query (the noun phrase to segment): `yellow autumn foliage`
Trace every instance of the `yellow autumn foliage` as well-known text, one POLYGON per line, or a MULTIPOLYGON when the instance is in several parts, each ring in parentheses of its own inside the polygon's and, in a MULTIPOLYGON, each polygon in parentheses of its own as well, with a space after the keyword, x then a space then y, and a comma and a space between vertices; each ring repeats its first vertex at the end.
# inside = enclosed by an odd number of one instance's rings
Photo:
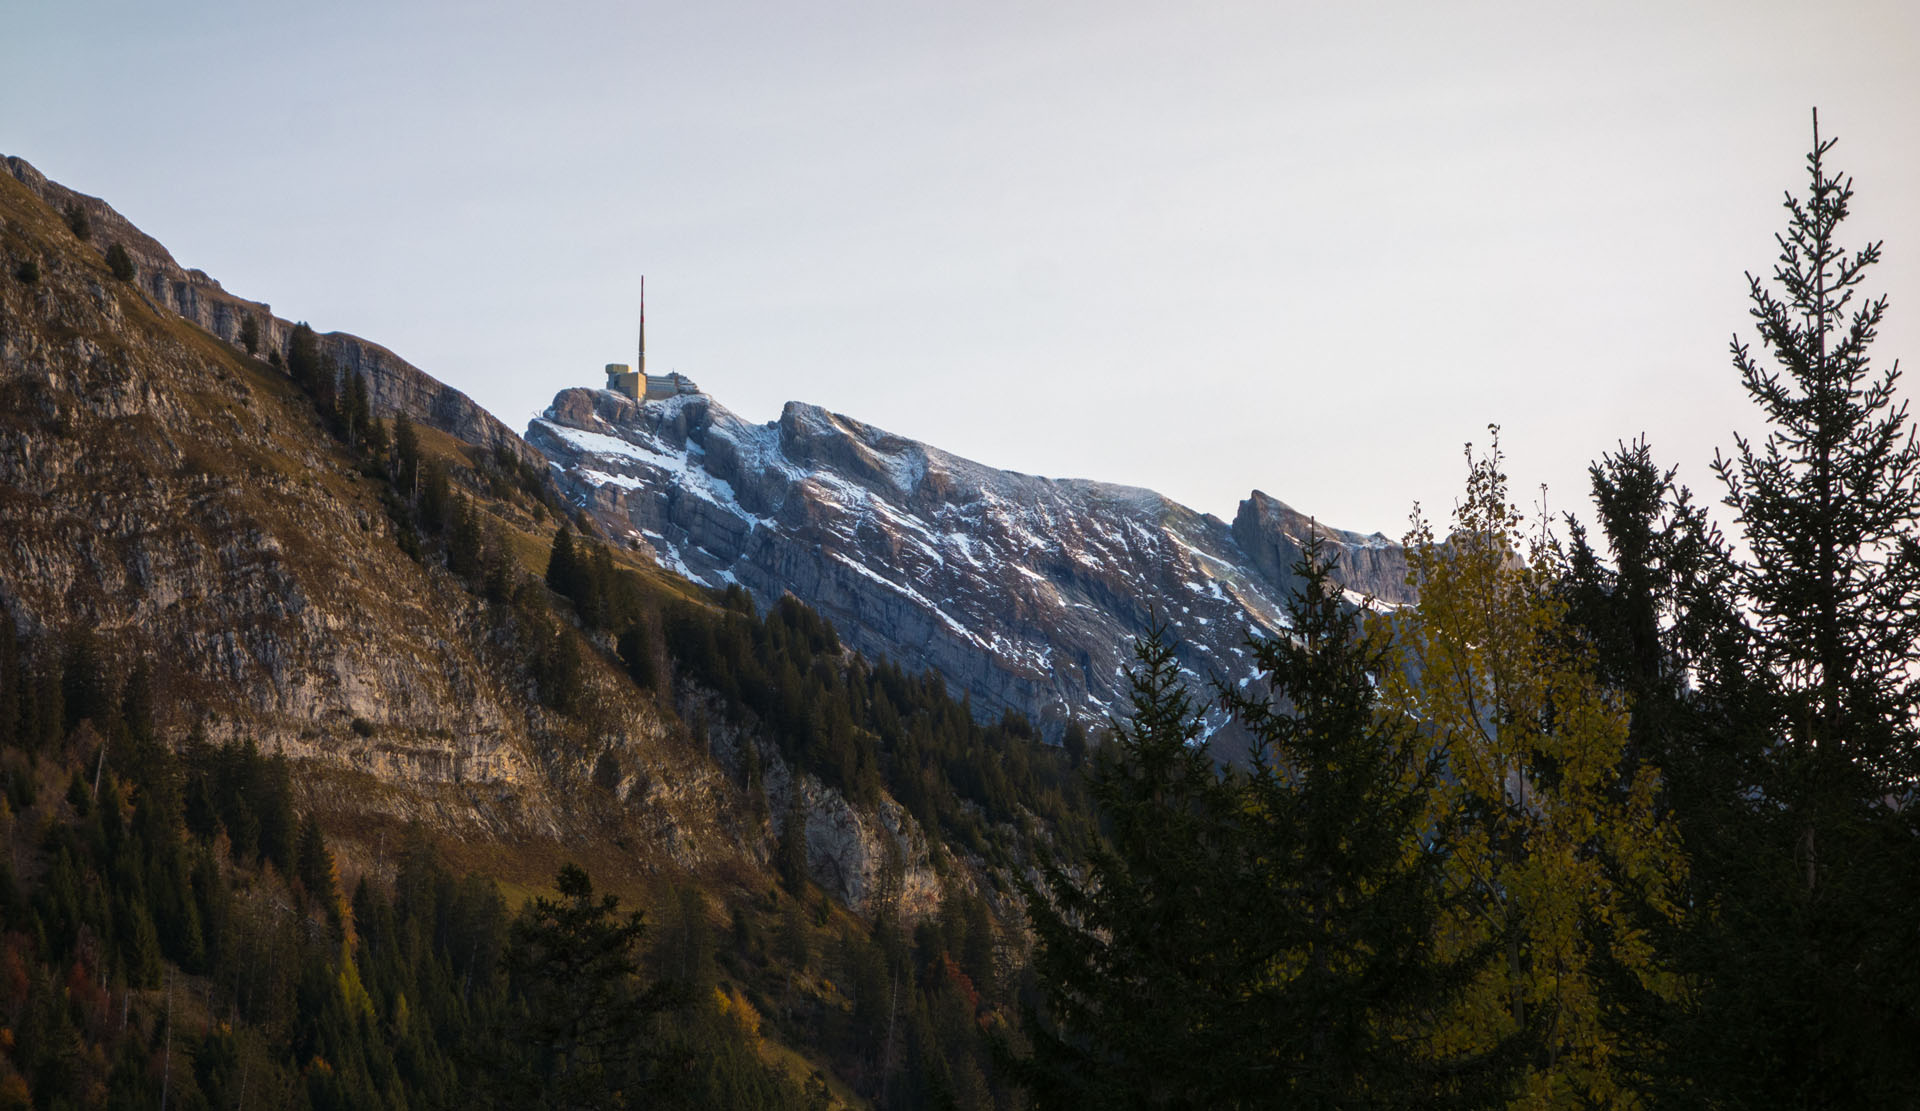
POLYGON ((1560 571, 1558 551, 1544 534, 1526 537, 1523 517, 1508 503, 1496 431, 1492 452, 1470 460, 1467 493, 1444 540, 1417 514, 1406 547, 1420 602, 1402 617, 1400 632, 1410 665, 1387 679, 1386 702, 1427 729, 1446 754, 1450 776, 1435 799, 1434 828, 1448 830, 1449 880, 1463 897, 1449 916, 1440 944, 1452 954, 1496 943, 1503 955, 1489 964, 1439 1033, 1441 1053, 1488 1049, 1517 1032, 1532 1030, 1538 1040, 1513 1107, 1637 1107, 1602 1021, 1599 960, 1608 956, 1654 990, 1670 996, 1675 987, 1655 964, 1652 946, 1629 909, 1623 883, 1660 913, 1673 913, 1665 901, 1685 867, 1673 829, 1656 820, 1657 769, 1623 770, 1629 709, 1593 678, 1589 659, 1551 588, 1560 571))

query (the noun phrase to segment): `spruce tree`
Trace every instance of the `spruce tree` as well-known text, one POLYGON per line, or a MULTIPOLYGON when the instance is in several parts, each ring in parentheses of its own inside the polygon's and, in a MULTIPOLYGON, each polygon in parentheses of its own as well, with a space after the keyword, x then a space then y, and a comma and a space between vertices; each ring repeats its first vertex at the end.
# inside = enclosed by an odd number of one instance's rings
MULTIPOLYGON (((1736 334, 1731 351, 1743 385, 1773 426, 1761 446, 1737 437, 1735 453, 1714 462, 1753 556, 1739 570, 1737 586, 1753 610, 1761 655, 1780 680, 1780 728, 1792 754, 1806 758, 1806 790, 1831 793, 1845 809, 1882 791, 1906 789, 1916 769, 1915 711, 1920 709, 1920 673, 1913 670, 1920 630, 1920 449, 1896 391, 1898 365, 1876 373, 1867 355, 1889 304, 1885 296, 1856 302, 1867 269, 1880 259, 1880 242, 1849 253, 1835 241, 1852 199, 1851 180, 1824 167, 1834 140, 1819 140, 1816 114, 1808 197, 1786 199, 1790 217, 1773 277, 1779 292, 1749 273, 1749 296, 1763 346, 1779 369, 1769 369, 1736 334)), ((1804 846, 1808 888, 1818 887, 1822 852, 1816 838, 1804 846)))
POLYGON ((1242 1087, 1247 1029, 1236 1025, 1237 1007, 1259 970, 1242 958, 1247 892, 1237 793, 1223 781, 1200 734, 1200 720, 1163 626, 1155 625, 1135 647, 1137 665, 1130 677, 1132 715, 1096 753, 1089 788, 1110 835, 1091 852, 1083 876, 1075 877, 1058 861, 1042 861, 1043 886, 1021 885, 1035 940, 1033 963, 1044 1007, 1027 1015, 1032 1051, 1013 1066, 1038 1108, 1231 1106, 1242 1087))
POLYGON ((1445 858, 1452 830, 1429 811, 1444 776, 1442 753, 1405 718, 1378 706, 1378 681, 1399 666, 1383 621, 1366 628, 1333 579, 1336 568, 1317 532, 1310 535, 1294 572, 1298 586, 1287 607, 1291 628, 1281 636, 1248 638, 1253 669, 1266 681, 1250 688, 1220 687, 1224 702, 1254 739, 1244 807, 1255 869, 1249 932, 1239 943, 1255 954, 1259 965, 1243 1016, 1222 1035, 1242 1064, 1235 1072, 1246 1081, 1231 1102, 1254 1106, 1271 1099, 1292 1107, 1492 1105, 1506 1094, 1518 1041, 1460 1054, 1431 1029, 1431 1017, 1454 1005, 1497 949, 1491 942, 1443 961, 1433 945, 1447 902, 1445 858))
POLYGON ((538 1108, 613 1108, 645 1106, 649 1079, 648 1022, 666 1000, 660 992, 645 989, 638 979, 637 947, 645 929, 641 912, 619 913, 619 898, 608 894, 596 898, 588 873, 569 862, 555 877, 559 898, 534 897, 514 923, 503 960, 513 992, 524 1009, 524 1027, 512 1031, 507 1043, 521 1051, 503 1053, 498 1063, 501 1094, 511 1105, 538 1108))
POLYGON ((1715 911, 1700 942, 1701 1001, 1687 1032, 1722 1100, 1804 1105, 1910 1106, 1920 1099, 1920 979, 1914 960, 1913 908, 1920 905, 1920 835, 1913 818, 1920 761, 1920 448, 1897 393, 1898 366, 1875 371, 1868 355, 1889 303, 1864 294, 1865 273, 1880 259, 1880 243, 1849 251, 1838 240, 1852 197, 1852 180, 1827 168, 1833 139, 1820 139, 1816 114, 1806 195, 1786 197, 1787 220, 1771 282, 1747 276, 1760 350, 1735 337, 1730 350, 1743 384, 1770 426, 1758 444, 1743 438, 1714 462, 1748 554, 1730 566, 1736 602, 1748 619, 1728 634, 1749 663, 1745 677, 1725 666, 1708 675, 1701 696, 1723 710, 1737 772, 1712 845, 1715 911))
POLYGON ((395 414, 393 435, 394 461, 394 486, 410 502, 418 496, 419 472, 421 457, 418 438, 411 420, 403 410, 395 414))
POLYGON ((91 222, 84 208, 76 202, 70 202, 64 210, 64 217, 69 228, 78 239, 84 242, 89 241, 92 233, 91 222))
POLYGON ((798 898, 804 895, 809 873, 806 830, 808 815, 797 767, 790 776, 787 805, 784 812, 780 836, 777 842, 774 863, 783 885, 792 897, 798 898))
POLYGON ((565 523, 556 530, 545 573, 545 580, 550 589, 564 597, 573 598, 577 592, 580 573, 580 561, 577 557, 571 529, 565 523))
POLYGON ((111 275, 116 279, 125 282, 131 282, 136 274, 136 266, 126 248, 121 243, 114 243, 108 249, 105 256, 111 275))
POLYGON ((1624 885, 1622 914, 1595 932, 1630 932, 1643 938, 1685 991, 1654 991, 1620 962, 1607 962, 1600 984, 1604 1012, 1622 1074, 1657 1105, 1689 1106, 1728 1089, 1711 1048, 1728 1016, 1709 1003, 1731 947, 1752 948, 1755 940, 1725 937, 1719 913, 1729 874, 1745 871, 1751 853, 1741 813, 1753 750, 1749 711, 1766 700, 1732 584, 1733 568, 1729 545, 1672 471, 1660 468, 1646 442, 1637 440, 1590 466, 1594 506, 1605 553, 1591 545, 1585 530, 1569 516, 1573 540, 1560 590, 1570 623, 1592 649, 1595 675, 1630 707, 1628 741, 1617 786, 1627 784, 1643 765, 1659 769, 1655 813, 1677 831, 1689 866, 1657 900, 1624 885))

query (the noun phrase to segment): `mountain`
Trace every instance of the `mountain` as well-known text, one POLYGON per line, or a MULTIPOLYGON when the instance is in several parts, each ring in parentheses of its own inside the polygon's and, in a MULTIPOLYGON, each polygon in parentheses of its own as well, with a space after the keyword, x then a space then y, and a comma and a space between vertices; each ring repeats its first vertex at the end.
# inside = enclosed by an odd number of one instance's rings
MULTIPOLYGON (((795 784, 806 800, 808 866, 842 903, 865 909, 888 861, 905 864, 902 890, 915 914, 930 913, 940 900, 927 835, 886 796, 853 806, 837 788, 795 767, 764 726, 705 691, 678 689, 661 698, 636 692, 607 631, 572 630, 569 604, 537 586, 552 535, 568 518, 537 451, 472 401, 376 344, 341 332, 313 338, 341 384, 359 377, 382 435, 400 415, 413 421, 422 461, 412 494, 397 492, 393 461, 342 441, 338 424, 287 372, 297 326, 175 259, 106 203, 47 180, 22 158, 6 157, 0 187, 0 495, 0 619, 56 657, 83 631, 118 678, 144 660, 170 695, 156 707, 164 733, 254 745, 292 760, 300 790, 335 823, 353 852, 374 852, 384 830, 413 823, 548 865, 555 845, 583 846, 632 877, 662 869, 765 868, 795 784), (539 654, 568 639, 579 643, 578 710, 558 713, 541 685, 539 654), (758 800, 741 794, 746 750, 766 749, 758 800), (114 280, 103 256, 117 245, 135 260, 131 280, 114 280), (463 556, 514 586, 505 591, 454 571, 463 556), (685 706, 717 719, 694 738, 679 713, 685 706), (238 346, 249 315, 259 332, 258 358, 238 346), (459 554, 460 518, 476 551, 459 554)), ((684 578, 623 557, 649 613, 685 605, 720 619, 684 578)))
POLYGON ((749 1087, 779 1106, 860 1106, 880 1092, 922 1107, 954 1076, 983 1087, 992 1058, 982 1030, 1014 1020, 1021 949, 1012 882, 1040 841, 1077 854, 1088 837, 1086 792, 1068 755, 1021 727, 978 723, 938 682, 863 660, 805 607, 720 596, 600 536, 592 519, 567 507, 544 456, 465 397, 367 339, 313 333, 189 268, 109 207, 6 157, 0 180, 0 851, 0 957, 25 973, 0 983, 0 1010, 53 1016, 43 985, 88 984, 82 1069, 41 1060, 66 1035, 32 1030, 0 1048, 0 1090, 57 1106, 124 1054, 129 1091, 167 1074, 145 1061, 158 1029, 172 1030, 173 978, 221 1020, 172 1041, 172 1084, 186 1106, 182 1069, 217 1089, 221 1056, 239 1038, 256 1070, 326 1106, 409 1106, 340 1094, 340 1085, 394 1085, 386 1032, 399 1031, 406 1060, 459 1089, 497 1000, 510 914, 572 861, 590 866, 596 885, 650 911, 646 973, 712 987, 683 997, 663 1036, 705 1055, 681 1096, 689 1106, 735 1104, 749 1087), (457 891, 444 872, 440 949, 395 956, 381 901, 439 867, 471 870, 457 891), (454 983, 467 1024, 408 1026, 409 998, 454 983), (357 1049, 323 1062, 310 1051, 311 1023, 340 1019, 357 1049), (573 536, 579 573, 557 585, 546 575, 557 536, 573 536), (334 986, 323 1016, 301 992, 334 986))
MULTIPOLYGON (((359 336, 314 333, 188 268, 108 206, 7 157, 0 184, 0 931, 0 1009, 57 1024, 53 985, 72 985, 73 1069, 43 1054, 69 1034, 32 1028, 0 1049, 0 1091, 79 1105, 110 1062, 126 1092, 191 1082, 222 1107, 280 1085, 316 1106, 412 1106, 426 1077, 454 1093, 510 992, 497 959, 513 913, 572 860, 661 925, 645 970, 711 986, 664 1020, 676 1045, 699 1047, 706 1106, 736 1081, 796 1097, 766 1105, 946 1105, 956 1085, 1005 1107, 1016 1099, 982 1032, 1016 1024, 1024 949, 1013 884, 1042 845, 1069 862, 1082 857, 1093 829, 1077 752, 1048 744, 1012 708, 1050 726, 1111 704, 1126 638, 1157 608, 1193 640, 1194 668, 1227 667, 1245 623, 1277 628, 1275 605, 1303 519, 1258 495, 1232 527, 1144 491, 997 472, 805 405, 755 427, 698 395, 644 408, 600 391, 566 391, 527 442, 450 387, 359 336), (405 905, 437 924, 400 958, 393 915, 405 905), (175 979, 204 1016, 172 1035, 175 979), (428 1029, 425 993, 467 1018, 428 1029), (574 574, 548 574, 569 536, 574 574), (414 903, 429 872, 440 906, 414 903), (238 1044, 251 1065, 220 1079, 238 1044)), ((1343 533, 1359 590, 1396 580, 1391 545, 1343 533)))
MULTIPOLYGON (((230 293, 204 271, 180 267, 166 247, 146 234, 102 199, 82 194, 48 178, 19 156, 3 156, 0 164, 27 192, 57 214, 79 213, 85 217, 93 247, 103 252, 110 243, 126 251, 136 271, 130 285, 139 292, 146 305, 168 317, 186 321, 227 344, 239 346, 244 323, 251 317, 259 331, 259 352, 284 352, 295 322, 275 316, 269 304, 249 300, 230 293)), ((346 372, 364 374, 373 408, 384 416, 404 411, 410 418, 478 448, 507 452, 531 462, 540 461, 517 434, 458 390, 446 385, 375 343, 350 334, 332 333, 318 337, 323 352, 346 372)))
POLYGON ((1316 528, 1340 561, 1336 578, 1354 599, 1387 608, 1409 601, 1402 550, 1384 537, 1327 528, 1261 491, 1244 500, 1231 524, 1148 490, 1084 480, 1042 478, 985 466, 812 405, 791 401, 776 422, 752 424, 700 392, 644 402, 607 389, 562 390, 525 436, 553 465, 562 491, 605 529, 693 580, 716 588, 738 583, 765 605, 789 592, 830 619, 849 643, 864 654, 938 672, 985 717, 1024 714, 1056 738, 1070 718, 1094 723, 1123 705, 1130 642, 1157 618, 1169 623, 1191 675, 1234 681, 1248 676, 1244 638, 1278 632, 1304 539, 1316 528))

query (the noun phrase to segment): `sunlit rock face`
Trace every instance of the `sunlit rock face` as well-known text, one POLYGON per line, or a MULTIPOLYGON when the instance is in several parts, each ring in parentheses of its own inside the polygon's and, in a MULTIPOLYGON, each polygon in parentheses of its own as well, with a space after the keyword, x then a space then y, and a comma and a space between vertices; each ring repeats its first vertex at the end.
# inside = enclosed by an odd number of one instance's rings
MULTIPOLYGON (((617 817, 636 855, 689 867, 741 855, 732 789, 710 760, 673 735, 673 722, 595 654, 586 668, 586 690, 606 707, 590 727, 546 710, 534 696, 512 628, 432 558, 415 560, 402 549, 378 479, 324 427, 312 403, 279 368, 238 348, 238 321, 253 316, 260 357, 282 348, 291 326, 197 271, 181 270, 164 249, 103 203, 48 181, 20 158, 0 160, 0 259, 36 261, 36 281, 0 280, 0 619, 43 654, 88 637, 115 684, 136 664, 149 669, 161 738, 248 742, 291 759, 298 787, 338 830, 401 821, 514 843, 599 836, 598 796, 579 790, 602 751, 645 773, 648 784, 617 817), (137 263, 134 281, 115 280, 103 258, 108 245, 124 246, 137 263), (90 239, 78 239, 63 216, 75 208, 90 215, 90 239)), ((539 459, 515 434, 455 391, 366 340, 339 334, 320 338, 323 352, 367 379, 372 415, 387 420, 402 412, 447 436, 442 451, 539 459)), ((483 508, 508 527, 550 534, 544 511, 488 500, 483 508)))
MULTIPOLYGON (((1071 717, 1092 723, 1124 710, 1130 644, 1156 617, 1168 624, 1195 682, 1239 682, 1251 673, 1245 640, 1284 629, 1283 606, 1311 519, 1256 491, 1229 524, 1144 489, 1088 481, 1049 479, 991 468, 812 405, 790 402, 774 423, 748 423, 703 394, 645 403, 605 390, 569 389, 530 427, 526 439, 550 460, 563 491, 614 536, 650 550, 661 563, 709 586, 742 585, 764 605, 789 591, 830 618, 850 645, 870 656, 893 658, 912 671, 933 667, 986 718, 1008 711, 1026 714, 1055 738, 1071 717)), ((1389 607, 1409 600, 1402 550, 1386 538, 1319 527, 1340 562, 1338 581, 1354 595, 1389 607)))
MULTIPOLYGON (((981 861, 947 854, 885 792, 860 804, 785 764, 770 738, 717 696, 684 682, 669 699, 636 690, 602 634, 581 652, 579 713, 557 714, 538 698, 527 633, 548 611, 523 621, 461 582, 431 548, 408 555, 398 491, 369 459, 341 442, 282 364, 293 325, 174 258, 103 202, 47 180, 22 159, 0 157, 0 618, 42 658, 86 641, 115 684, 137 665, 150 674, 157 736, 170 743, 243 741, 288 759, 303 805, 324 820, 334 849, 378 868, 394 831, 415 824, 502 859, 547 864, 556 846, 640 873, 762 874, 795 794, 811 875, 845 906, 870 914, 881 900, 910 921, 932 914, 948 889, 992 890, 981 861), (115 279, 104 257, 110 246, 124 247, 137 268, 133 281, 115 279), (751 790, 742 752, 758 750, 766 785, 751 790), (694 736, 684 722, 695 708, 713 726, 694 736), (78 238, 66 213, 86 213, 91 235, 78 238)), ((527 549, 554 533, 545 490, 498 492, 469 465, 546 459, 467 397, 370 341, 337 332, 317 337, 322 354, 365 380, 371 416, 388 422, 405 413, 461 500, 527 549)), ((715 486, 712 499, 679 499, 703 537, 753 532, 715 486)))

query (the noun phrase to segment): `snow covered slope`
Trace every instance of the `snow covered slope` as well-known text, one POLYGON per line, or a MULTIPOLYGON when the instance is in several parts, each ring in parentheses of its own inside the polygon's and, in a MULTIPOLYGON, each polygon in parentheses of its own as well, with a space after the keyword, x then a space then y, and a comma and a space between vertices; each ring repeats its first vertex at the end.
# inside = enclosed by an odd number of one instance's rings
MULTIPOLYGON (((789 402, 777 423, 749 424, 703 394, 643 403, 603 390, 569 389, 529 428, 526 439, 552 461, 561 488, 615 536, 650 548, 663 564, 707 585, 741 584, 763 605, 789 591, 830 618, 851 645, 872 657, 891 657, 912 671, 935 667, 985 717, 1018 710, 1056 736, 1070 715, 1090 722, 1123 708, 1131 642, 1156 612, 1169 622, 1195 679, 1245 677, 1244 638, 1276 631, 1308 519, 1256 490, 1230 524, 1143 489, 1087 481, 1048 479, 990 468, 811 405, 789 402)), ((1402 552, 1387 538, 1323 529, 1340 556, 1342 585, 1389 605, 1407 601, 1402 552)))

